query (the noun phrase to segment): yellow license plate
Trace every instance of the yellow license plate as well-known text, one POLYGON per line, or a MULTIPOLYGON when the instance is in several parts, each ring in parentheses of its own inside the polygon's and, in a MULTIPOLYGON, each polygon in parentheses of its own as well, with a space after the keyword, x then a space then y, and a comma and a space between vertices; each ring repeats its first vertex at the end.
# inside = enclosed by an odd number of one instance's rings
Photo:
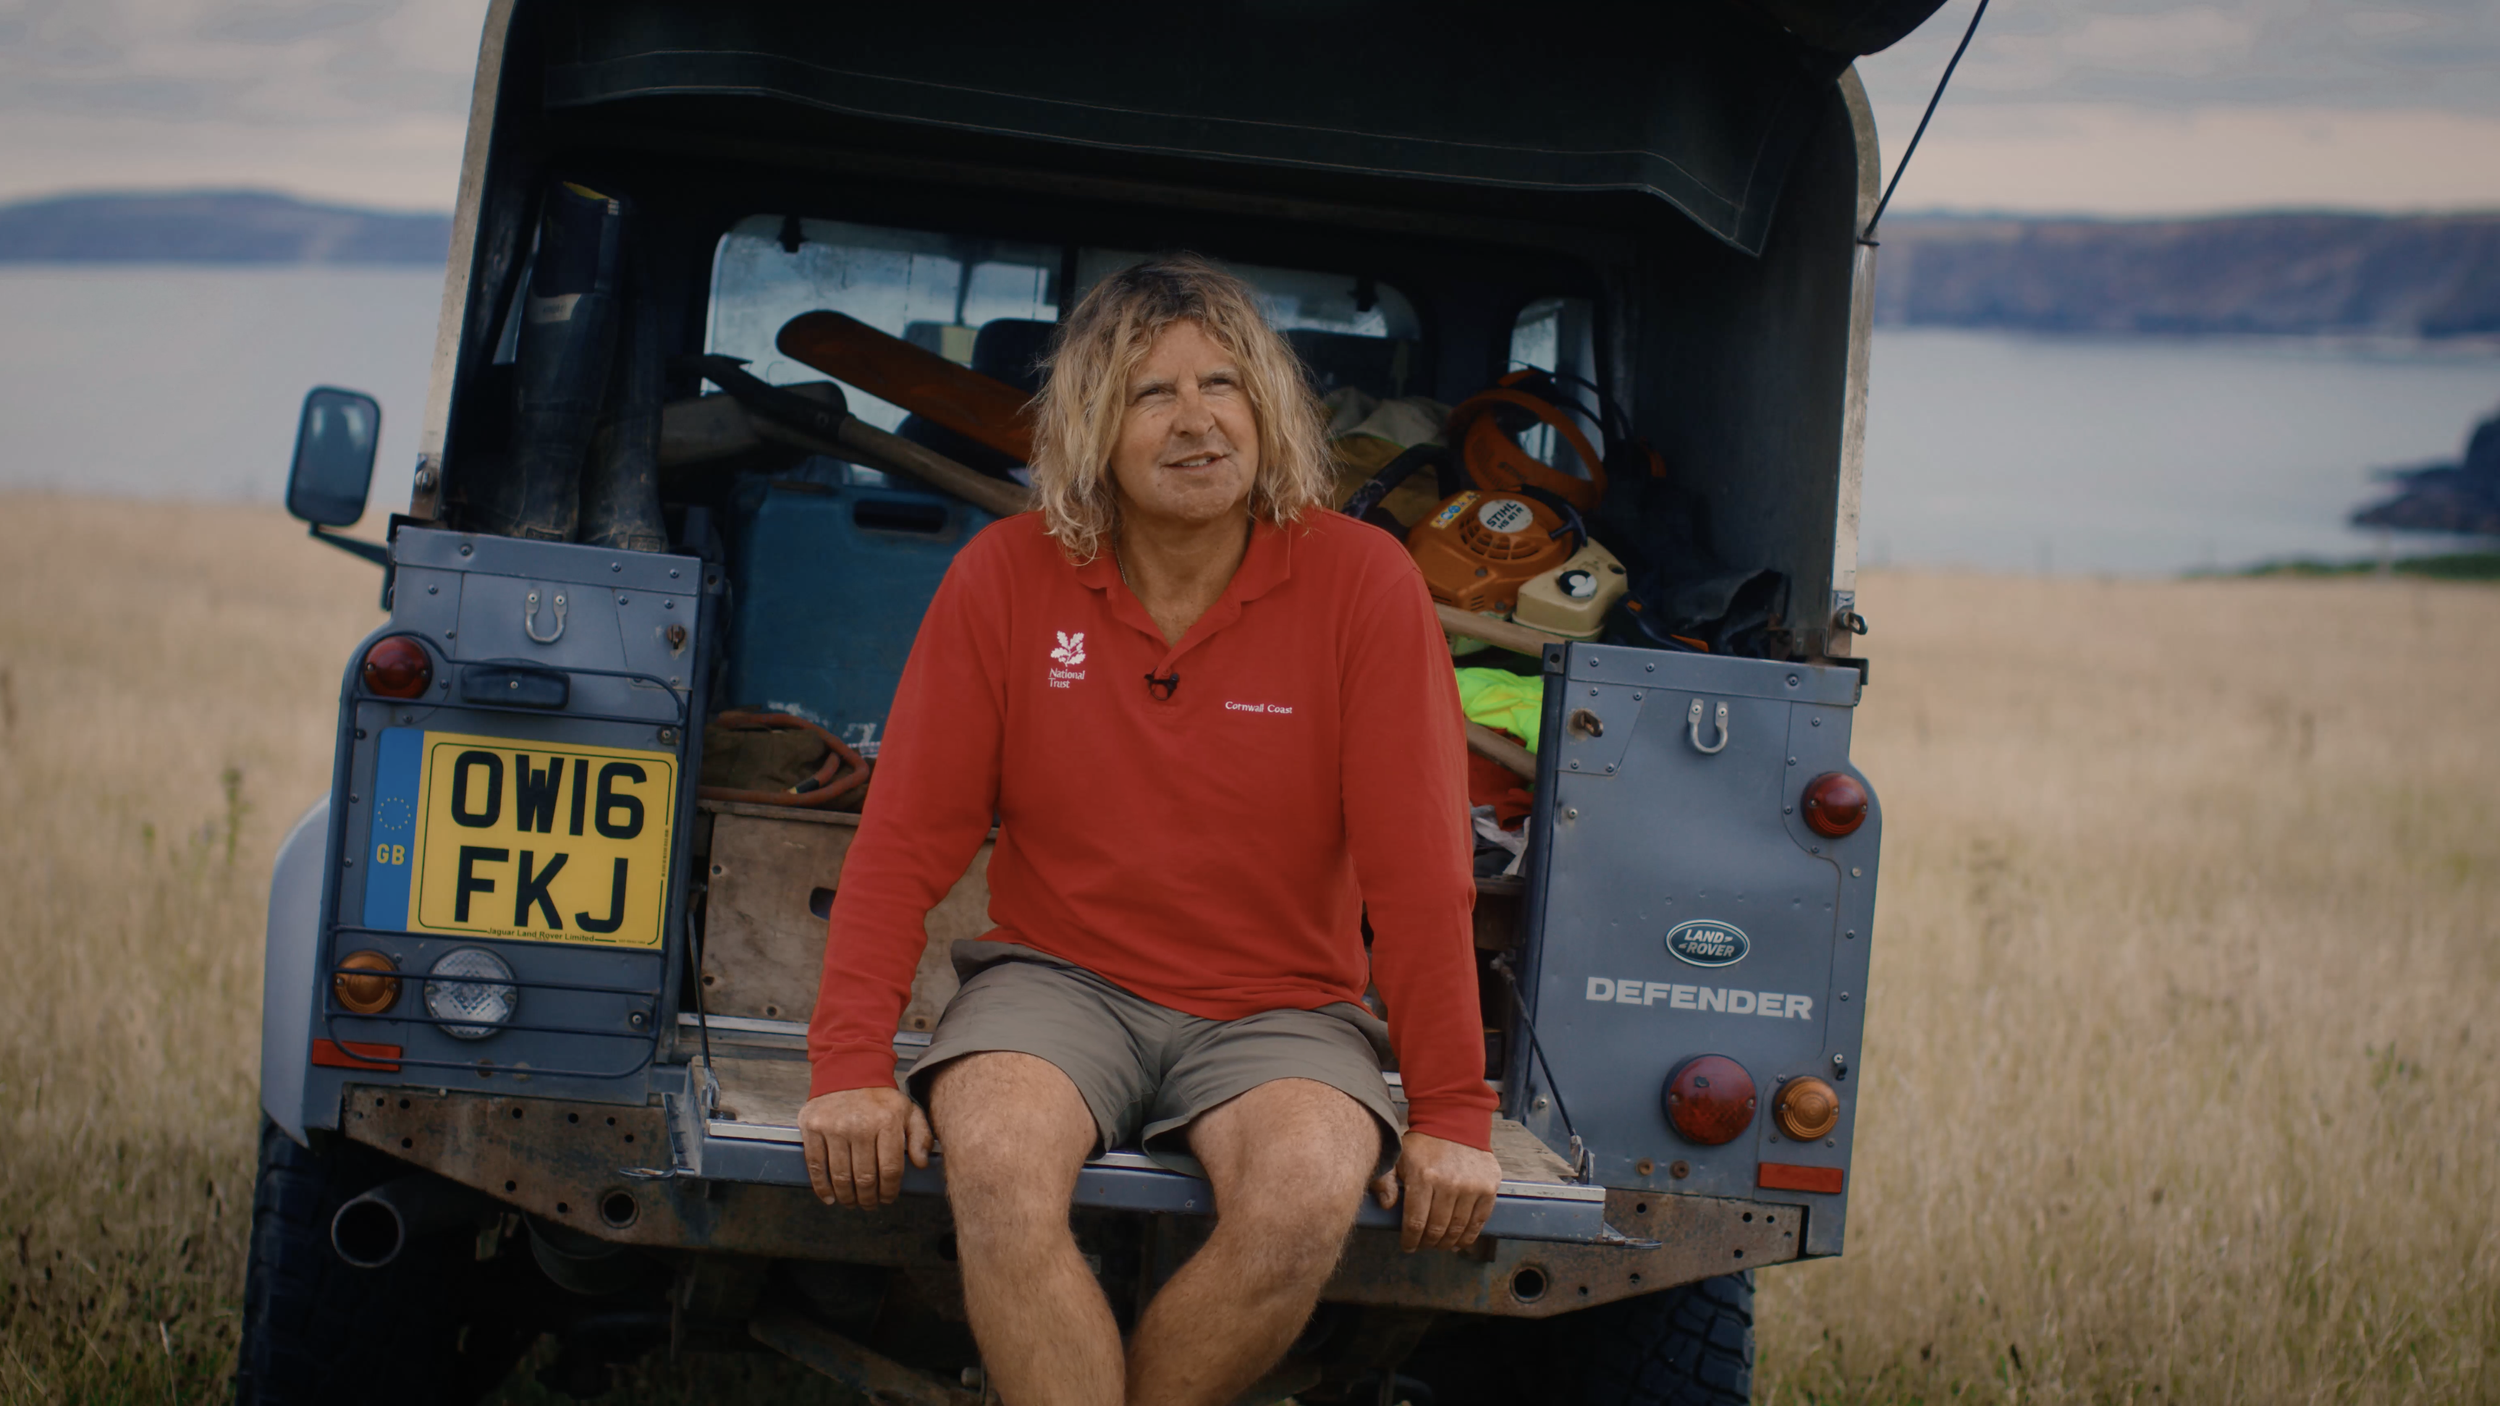
POLYGON ((671 752, 542 743, 394 727, 380 733, 364 925, 410 931, 644 948, 662 945, 678 762, 671 752))

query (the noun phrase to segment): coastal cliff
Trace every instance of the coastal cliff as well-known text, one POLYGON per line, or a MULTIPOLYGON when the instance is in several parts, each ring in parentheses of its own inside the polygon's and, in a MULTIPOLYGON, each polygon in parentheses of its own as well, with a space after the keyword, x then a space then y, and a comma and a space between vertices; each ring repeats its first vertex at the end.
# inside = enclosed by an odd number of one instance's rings
POLYGON ((393 265, 443 265, 450 243, 450 218, 443 214, 393 212, 312 203, 269 192, 88 193, 0 206, 0 263, 129 263, 393 265))
POLYGON ((2398 486, 2392 498, 2355 510, 2350 520, 2355 526, 2500 538, 2500 413, 2479 423, 2470 435, 2460 461, 2384 471, 2378 476, 2398 486))
MULTIPOLYGON (((2500 337, 2500 212, 2430 216, 2268 213, 2191 220, 2139 221, 1899 215, 1882 225, 1875 308, 1878 324, 2106 334, 2356 335, 2413 338, 2500 337)), ((233 264, 441 265, 449 245, 449 217, 318 204, 266 192, 79 194, 0 207, 0 263, 159 262, 233 264)))
POLYGON ((2500 213, 2402 217, 2320 213, 2268 213, 2189 220, 2118 221, 1931 216, 1888 219, 1881 228, 1875 311, 1879 324, 2112 334, 2352 335, 2421 338, 2500 335, 2500 213))

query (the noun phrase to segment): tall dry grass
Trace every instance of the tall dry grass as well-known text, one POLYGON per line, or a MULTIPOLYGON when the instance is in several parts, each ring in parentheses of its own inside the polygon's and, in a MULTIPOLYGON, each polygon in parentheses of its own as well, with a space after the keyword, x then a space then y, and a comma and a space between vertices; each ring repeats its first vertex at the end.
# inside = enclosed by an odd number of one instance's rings
MULTIPOLYGON (((2500 836, 2494 836, 2499 670, 2482 648, 2500 622, 2500 590, 2359 581, 2100 584, 1889 576, 1868 583, 1877 665, 1857 748, 1886 801, 1887 836, 1849 1257, 1762 1275, 1764 1401, 2500 1401, 2500 1031, 2500 836)), ((222 1400, 236 1332, 255 1125, 259 947, 267 865, 287 823, 326 783, 335 682, 350 644, 375 622, 373 569, 310 543, 275 511, 0 497, 12 544, 0 557, 0 1383, 6 1403, 222 1400)), ((796 1385, 752 1366, 654 1369, 629 1400, 789 1399, 796 1385)))
POLYGON ((1762 1399, 1774 1401, 2461 1402, 2500 1400, 2500 662, 2500 590, 2391 581, 2123 583, 1886 575, 1865 591, 1876 670, 1861 713, 1855 753, 1884 798, 1886 831, 1848 1256, 1762 1275, 1762 1399))
POLYGON ((315 544, 276 511, 0 497, 8 544, 0 553, 0 1139, 0 1397, 13 1401, 202 1400, 218 1393, 231 1369, 252 1186, 262 912, 273 849, 298 812, 326 787, 339 672, 354 641, 377 621, 375 569, 315 544))

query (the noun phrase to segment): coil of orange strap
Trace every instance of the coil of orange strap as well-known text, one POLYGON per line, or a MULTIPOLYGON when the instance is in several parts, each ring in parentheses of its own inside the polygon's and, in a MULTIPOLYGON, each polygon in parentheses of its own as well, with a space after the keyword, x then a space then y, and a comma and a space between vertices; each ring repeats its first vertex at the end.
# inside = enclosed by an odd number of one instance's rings
POLYGON ((1578 424, 1578 418, 1595 418, 1575 401, 1543 396, 1526 387, 1537 373, 1522 372, 1504 376, 1499 384, 1462 402, 1452 412, 1446 437, 1458 446, 1462 465, 1475 485, 1491 493, 1530 485, 1551 492, 1583 511, 1595 509, 1607 485, 1605 459, 1578 424), (1589 470, 1589 479, 1576 478, 1535 459, 1504 429, 1496 412, 1505 409, 1523 410, 1558 433, 1589 470))
POLYGON ((802 784, 808 790, 772 791, 698 785, 700 799, 801 808, 822 808, 866 785, 874 766, 828 730, 807 719, 786 713, 735 710, 723 712, 712 720, 715 726, 740 731, 804 730, 817 736, 830 749, 818 771, 802 784))

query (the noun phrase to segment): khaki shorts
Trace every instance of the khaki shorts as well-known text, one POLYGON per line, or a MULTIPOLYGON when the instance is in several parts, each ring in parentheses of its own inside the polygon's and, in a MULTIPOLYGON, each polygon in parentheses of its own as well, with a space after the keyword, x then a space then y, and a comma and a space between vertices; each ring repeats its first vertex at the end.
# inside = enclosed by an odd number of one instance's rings
POLYGON ((1203 1178, 1205 1171, 1188 1150, 1185 1128, 1199 1115, 1266 1082, 1289 1078, 1314 1080, 1340 1090, 1372 1113, 1381 1131, 1380 1173, 1396 1163, 1403 1124, 1380 1071, 1389 1051, 1386 1025, 1362 1007, 1341 1002, 1316 1010, 1280 1009, 1226 1022, 1196 1017, 1149 1002, 1082 968, 1020 945, 967 938, 956 943, 951 955, 963 984, 945 1009, 927 1047, 908 1075, 909 1092, 926 1106, 932 1076, 947 1061, 975 1053, 1013 1051, 1044 1059, 1068 1075, 1092 1112, 1099 1133, 1095 1152, 1133 1146, 1170 1169, 1203 1178))

